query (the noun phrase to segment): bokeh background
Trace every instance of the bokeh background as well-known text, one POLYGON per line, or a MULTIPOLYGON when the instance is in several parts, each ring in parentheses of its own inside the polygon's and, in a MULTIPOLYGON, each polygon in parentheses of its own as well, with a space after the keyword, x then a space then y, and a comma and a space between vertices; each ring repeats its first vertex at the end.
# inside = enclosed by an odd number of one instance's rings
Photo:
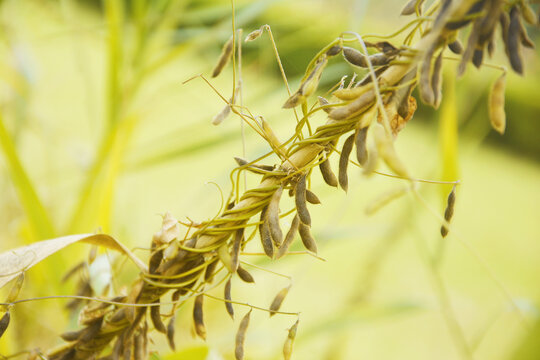
MULTIPOLYGON (((210 120, 225 104, 200 78, 182 85, 182 81, 201 73, 209 76, 222 46, 231 34, 231 9, 229 1, 207 0, 58 0, 2 0, 0 8, 0 252, 47 238, 78 233, 107 232, 131 248, 147 247, 166 210, 181 219, 206 220, 218 213, 221 200, 216 184, 226 196, 231 190, 229 174, 235 165, 233 157, 243 155, 252 160, 270 150, 269 146, 247 127, 243 134, 239 119, 232 116, 217 128, 210 120)), ((441 246, 438 217, 442 214, 450 186, 421 183, 418 189, 425 203, 408 194, 369 217, 364 210, 380 196, 406 185, 404 181, 377 175, 365 177, 358 168, 351 171, 349 193, 327 187, 314 175, 312 187, 324 204, 313 209, 313 230, 323 262, 307 255, 294 255, 272 262, 259 255, 249 259, 253 264, 292 277, 293 285, 282 310, 302 312, 293 359, 462 359, 451 324, 460 325, 475 359, 538 359, 540 355, 534 348, 540 300, 540 61, 537 50, 526 50, 524 76, 509 75, 506 95, 507 131, 503 137, 491 129, 487 114, 487 90, 501 72, 485 66, 479 71, 471 66, 463 77, 456 80, 454 63, 447 61, 443 104, 440 112, 420 106, 414 118, 400 134, 396 144, 401 157, 416 179, 460 180, 452 232, 444 242, 439 272, 434 272, 430 258, 441 246)), ((318 50, 345 30, 389 35, 411 20, 398 16, 403 3, 395 0, 289 1, 236 1, 236 25, 247 33, 269 23, 292 88, 296 88, 308 62, 318 50)), ((244 105, 267 120, 281 139, 287 139, 296 124, 291 112, 280 107, 288 97, 267 34, 243 47, 244 105)), ((153 334, 153 359, 234 359, 234 338, 239 319, 246 310, 236 306, 238 320, 231 321, 220 302, 207 299, 205 313, 209 339, 205 343, 191 335, 191 301, 179 310, 177 318, 177 353, 170 351, 162 334, 153 334)), ((0 341, 0 355, 36 348, 45 350, 62 343, 58 334, 77 327, 77 314, 65 311, 66 299, 23 303, 13 309, 12 324, 0 341)), ((29 270, 21 298, 77 293, 77 281, 61 281, 67 270, 87 258, 89 246, 76 244, 29 270)), ((295 318, 254 312, 246 342, 246 359, 281 359, 282 344, 295 318)), ((255 269, 256 286, 234 282, 234 299, 268 307, 274 295, 288 283, 288 279, 255 269)), ((113 285, 119 292, 137 277, 137 269, 109 253, 114 275, 113 285)), ((321 88, 329 88, 345 74, 351 76, 355 70, 341 61, 334 61, 324 73, 321 88)), ((228 98, 232 85, 231 66, 211 84, 228 98)), ((506 65, 501 43, 491 63, 506 65)), ((538 29, 529 32, 538 46, 538 29)), ((257 185, 257 178, 248 178, 248 185, 257 185)), ((146 259, 146 250, 135 251, 146 259)), ((252 251, 261 251, 254 241, 252 251)))

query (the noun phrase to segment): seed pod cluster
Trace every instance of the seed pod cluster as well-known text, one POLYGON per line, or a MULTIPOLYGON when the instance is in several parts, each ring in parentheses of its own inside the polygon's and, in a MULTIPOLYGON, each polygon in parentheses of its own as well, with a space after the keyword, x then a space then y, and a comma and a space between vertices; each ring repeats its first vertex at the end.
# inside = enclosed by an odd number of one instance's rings
MULTIPOLYGON (((448 197, 447 202, 447 204, 444 215, 444 219, 448 222, 450 222, 453 216, 454 212, 455 200, 455 196, 456 186, 454 186, 448 197)), ((442 225, 440 231, 443 238, 447 236, 449 229, 444 225, 442 225)))

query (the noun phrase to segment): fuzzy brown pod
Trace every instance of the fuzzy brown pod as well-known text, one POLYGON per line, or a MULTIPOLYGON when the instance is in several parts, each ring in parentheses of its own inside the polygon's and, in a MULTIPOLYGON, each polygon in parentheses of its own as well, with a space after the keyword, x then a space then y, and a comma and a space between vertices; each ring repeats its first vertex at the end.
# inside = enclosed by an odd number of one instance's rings
POLYGON ((231 295, 232 279, 230 276, 226 283, 224 289, 224 295, 226 311, 231 317, 234 321, 234 310, 233 306, 231 302, 231 295))
POLYGON ((280 226, 279 217, 279 206, 283 190, 283 186, 280 186, 274 193, 271 198, 270 202, 267 208, 267 219, 271 237, 274 243, 278 247, 282 243, 283 239, 283 233, 280 226))
POLYGON ((268 257, 272 259, 274 254, 274 247, 271 235, 267 215, 266 217, 267 210, 267 206, 261 211, 260 218, 261 223, 259 226, 259 232, 262 246, 265 253, 268 257))
POLYGON ((223 44, 222 50, 212 74, 212 77, 217 77, 222 71, 231 59, 233 51, 233 37, 232 35, 224 45, 223 44))
POLYGON ((83 343, 87 342, 91 340, 100 332, 103 322, 103 318, 100 318, 91 324, 82 331, 78 339, 79 341, 83 343))
POLYGON ((423 57, 421 65, 419 68, 419 82, 418 82, 420 98, 427 105, 434 105, 434 101, 435 97, 431 85, 432 63, 432 59, 435 49, 434 45, 427 49, 423 57))
POLYGON ((310 190, 308 189, 306 189, 306 201, 312 204, 321 204, 321 202, 317 195, 310 190))
POLYGON ((203 311, 204 295, 201 294, 196 296, 194 303, 193 314, 194 328, 196 333, 201 339, 206 340, 206 329, 204 324, 203 311))
POLYGON ((505 100, 506 73, 503 73, 495 82, 492 87, 489 96, 489 116, 491 124, 494 129, 501 134, 504 134, 506 125, 506 117, 504 108, 505 100))
POLYGON ((510 12, 510 20, 508 28, 508 33, 506 41, 506 45, 507 53, 512 68, 515 72, 519 74, 523 74, 523 66, 520 47, 521 43, 521 28, 520 15, 518 7, 514 5, 510 12))
POLYGON ((174 339, 175 329, 175 316, 173 315, 169 321, 168 325, 167 326, 167 331, 166 333, 169 346, 174 352, 176 348, 174 339))
POLYGON ((363 67, 367 67, 367 64, 365 56, 358 50, 353 48, 347 47, 343 47, 343 55, 345 60, 351 64, 356 66, 363 67))
POLYGON ((298 181, 295 188, 295 202, 298 215, 302 223, 311 226, 311 217, 307 207, 306 192, 306 175, 302 175, 298 181))
POLYGON ((358 161, 362 166, 366 163, 368 156, 366 142, 368 127, 364 127, 362 128, 357 130, 355 136, 356 156, 358 161))
MULTIPOLYGON (((447 202, 447 204, 444 215, 444 219, 449 223, 452 218, 454 213, 455 199, 456 186, 454 186, 448 197, 447 202)), ((442 225, 440 231, 443 238, 447 236, 449 229, 444 225, 442 225)))
POLYGON ((0 320, 0 338, 1 338, 7 329, 9 325, 10 321, 10 312, 8 311, 7 310, 0 320))
POLYGON ((234 93, 234 96, 230 97, 228 101, 228 102, 219 113, 214 116, 212 120, 212 124, 217 126, 218 125, 222 123, 229 115, 231 111, 231 107, 235 105, 236 99, 239 95, 240 91, 240 86, 236 86, 234 93))
POLYGON ((207 265, 205 270, 204 277, 205 282, 210 283, 212 282, 214 274, 214 271, 218 263, 218 259, 214 259, 216 260, 213 260, 207 265))
POLYGON ((278 259, 284 256, 292 243, 298 230, 299 224, 300 224, 300 220, 298 215, 295 215, 292 222, 288 232, 287 233, 283 242, 279 248, 276 254, 276 259, 278 259))
POLYGON ((442 74, 443 54, 442 50, 437 57, 434 64, 433 68, 433 72, 431 80, 431 87, 433 92, 434 98, 434 106, 437 110, 440 105, 442 97, 442 74))
POLYGON ((342 50, 343 49, 341 45, 335 45, 333 46, 327 50, 326 55, 329 56, 329 57, 338 55, 342 50))
POLYGON ((282 107, 286 109, 293 108, 305 102, 306 98, 299 92, 301 91, 297 91, 287 99, 287 100, 282 107))
POLYGON ((244 350, 245 336, 249 325, 251 312, 251 308, 248 313, 243 317, 241 321, 236 335, 235 344, 235 356, 236 360, 244 360, 244 350))
POLYGON ((327 158, 319 164, 319 168, 325 183, 333 187, 337 187, 338 185, 338 181, 336 177, 331 168, 331 166, 328 158, 327 158))
POLYGON ((269 308, 270 312, 269 315, 270 317, 276 314, 276 313, 280 308, 291 287, 291 285, 289 285, 281 290, 274 298, 269 308))
MULTIPOLYGON (((164 324, 161 319, 160 308, 160 306, 151 306, 150 309, 150 317, 153 325, 156 330, 162 333, 166 333, 166 328, 164 324)), ((160 303, 159 299, 154 303, 160 303)))
POLYGON ((463 46, 459 40, 457 39, 448 44, 448 48, 455 54, 459 55, 463 53, 463 46))
POLYGON ((234 239, 231 251, 231 269, 233 273, 237 270, 239 263, 239 259, 241 247, 244 237, 244 232, 245 228, 241 228, 235 231, 234 239))
POLYGON ((351 134, 345 141, 343 145, 340 157, 339 164, 339 173, 338 178, 341 187, 346 193, 348 189, 348 175, 347 173, 350 154, 353 150, 355 134, 351 134))
POLYGON ((75 341, 78 340, 81 335, 84 331, 86 329, 80 329, 82 330, 63 332, 60 336, 64 341, 69 342, 75 341))
POLYGON ((292 354, 293 346, 294 341, 296 336, 299 321, 298 319, 288 331, 288 335, 283 347, 283 350, 284 360, 290 360, 292 354))
POLYGON ((143 332, 140 332, 135 335, 134 340, 134 349, 133 360, 146 360, 147 356, 145 345, 145 341, 143 332))
POLYGON ((241 266, 239 264, 237 271, 238 276, 245 282, 250 283, 254 283, 255 281, 252 275, 246 270, 241 266))
POLYGON ((317 246, 315 241, 311 233, 310 227, 304 223, 300 222, 298 230, 299 233, 302 241, 306 249, 316 254, 317 252, 317 246))

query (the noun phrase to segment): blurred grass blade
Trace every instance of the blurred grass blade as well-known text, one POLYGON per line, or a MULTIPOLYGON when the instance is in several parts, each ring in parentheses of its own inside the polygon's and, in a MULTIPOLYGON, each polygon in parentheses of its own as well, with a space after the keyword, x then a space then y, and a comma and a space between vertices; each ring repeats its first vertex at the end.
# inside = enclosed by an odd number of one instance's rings
POLYGON ((121 101, 120 86, 121 82, 120 75, 120 69, 122 65, 122 33, 124 12, 123 1, 119 0, 104 0, 104 5, 108 31, 107 46, 108 55, 107 72, 107 85, 105 102, 107 105, 107 121, 110 126, 120 119, 118 119, 121 101))
POLYGON ((126 255, 143 271, 147 271, 146 265, 122 244, 112 237, 105 234, 80 234, 78 235, 72 235, 36 242, 26 246, 6 251, 0 254, 0 288, 23 272, 27 270, 51 255, 76 242, 83 242, 103 246, 121 252, 126 255))
POLYGON ((37 193, 21 163, 10 135, 5 127, 1 112, 0 114, 0 146, 5 157, 9 175, 12 180, 21 204, 28 219, 32 234, 34 239, 43 239, 55 236, 55 230, 47 212, 37 194, 37 193))
MULTIPOLYGON (((447 181, 454 181, 458 179, 458 131, 457 106, 455 88, 455 74, 446 72, 444 81, 445 93, 442 103, 440 115, 439 136, 440 148, 442 164, 442 180, 447 181)), ((453 185, 445 185, 440 187, 443 201, 446 202, 446 198, 453 185)))

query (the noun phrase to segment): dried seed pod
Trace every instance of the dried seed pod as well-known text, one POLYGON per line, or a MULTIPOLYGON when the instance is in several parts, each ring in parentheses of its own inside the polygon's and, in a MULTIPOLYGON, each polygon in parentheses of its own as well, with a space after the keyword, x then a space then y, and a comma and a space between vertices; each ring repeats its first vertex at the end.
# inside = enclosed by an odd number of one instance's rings
POLYGON ((442 72, 443 54, 442 50, 437 57, 433 68, 433 72, 431 80, 431 85, 434 97, 434 106, 436 110, 440 105, 442 97, 442 72))
POLYGON ((167 333, 166 333, 169 346, 174 352, 176 348, 175 345, 174 337, 175 331, 175 316, 173 315, 169 321, 169 322, 167 326, 167 333))
POLYGON ((333 45, 328 51, 327 49, 326 55, 330 57, 333 56, 338 55, 342 50, 342 46, 338 45, 333 45))
POLYGON ((284 344, 283 350, 284 360, 290 360, 292 353, 293 346, 294 340, 296 336, 299 320, 297 320, 293 326, 289 329, 287 338, 284 344))
POLYGON ((203 313, 203 309, 204 295, 200 294, 200 295, 196 296, 194 303, 193 314, 194 325, 196 334, 202 339, 206 341, 206 329, 204 323, 203 313))
POLYGON ((316 254, 317 252, 317 246, 315 241, 311 233, 310 227, 307 225, 300 222, 298 230, 302 241, 306 249, 316 254))
POLYGON ((347 47, 343 47, 343 55, 345 60, 351 64, 355 66, 364 67, 364 68, 368 66, 366 61, 366 57, 358 50, 353 48, 347 47))
POLYGON ((425 104, 429 105, 433 105, 435 97, 431 85, 431 73, 432 65, 431 61, 435 50, 435 46, 431 46, 426 52, 423 58, 422 63, 419 70, 419 89, 420 97, 425 104))
POLYGON ((307 202, 308 202, 312 204, 320 204, 321 202, 319 198, 311 191, 308 189, 306 189, 306 198, 307 202))
POLYGON ((132 360, 131 357, 133 349, 133 339, 130 337, 126 337, 124 341, 123 348, 123 355, 122 355, 124 360, 132 360))
POLYGON ((90 341, 98 334, 101 329, 101 327, 103 322, 103 318, 100 318, 100 319, 96 321, 83 330, 80 335, 78 340, 83 343, 90 341))
POLYGON ((506 122, 505 109, 504 111, 505 97, 506 73, 503 73, 495 82, 492 87, 490 92, 489 99, 489 115, 491 124, 494 129, 501 134, 505 133, 506 122))
POLYGON ((274 150, 279 151, 280 148, 282 143, 281 142, 275 134, 266 120, 261 116, 261 118, 260 116, 263 131, 266 139, 274 150))
POLYGON ((369 108, 375 100, 374 90, 371 90, 363 94, 353 101, 343 106, 334 108, 329 114, 329 117, 335 120, 342 120, 354 117, 354 116, 358 115, 369 108))
POLYGON ((228 63, 232 56, 234 43, 233 45, 233 36, 231 36, 227 42, 224 45, 217 63, 213 71, 212 76, 213 77, 217 77, 228 63))
POLYGON ((309 74, 303 81, 300 86, 299 90, 300 94, 306 98, 315 92, 317 88, 323 71, 328 61, 326 55, 324 55, 319 59, 318 59, 313 69, 309 74))
POLYGON ((275 297, 272 302, 269 308, 270 310, 270 317, 276 314, 276 313, 280 308, 284 300, 288 293, 291 286, 292 285, 289 285, 281 290, 275 297))
POLYGON ((520 1, 519 4, 522 15, 524 20, 531 25, 536 26, 538 21, 536 16, 530 5, 524 1, 520 1))
POLYGON ((311 225, 311 219, 310 214, 307 208, 306 199, 306 175, 302 175, 298 181, 295 188, 295 201, 297 212, 301 222, 309 226, 311 225))
POLYGON ((149 263, 149 273, 152 274, 156 274, 157 270, 159 267, 163 258, 163 250, 159 250, 154 252, 153 252, 150 258, 149 263))
POLYGON ((252 275, 246 270, 241 266, 239 264, 237 271, 238 276, 245 282, 250 283, 254 283, 255 281, 252 275))
POLYGON ((241 247, 242 242, 244 238, 244 232, 245 228, 241 228, 237 230, 236 230, 232 248, 231 251, 231 270, 233 273, 237 270, 239 263, 239 258, 241 247))
POLYGON ((457 39, 452 42, 448 44, 448 47, 453 53, 458 55, 463 53, 463 47, 461 43, 458 39, 457 39))
POLYGON ((74 331, 70 331, 62 333, 60 336, 64 341, 70 342, 78 340, 82 333, 85 329, 80 329, 82 330, 74 331))
POLYGON ((240 85, 235 88, 234 94, 235 95, 230 98, 229 98, 228 102, 220 112, 214 116, 212 120, 212 124, 217 126, 218 125, 222 123, 229 115, 231 111, 231 106, 235 105, 235 101, 238 96, 239 96, 240 90, 240 85))
POLYGON ((365 165, 366 162, 368 157, 367 153, 366 140, 367 135, 368 127, 363 127, 365 128, 358 129, 355 136, 356 154, 358 162, 362 165, 365 165))
POLYGON ((260 237, 263 249, 265 253, 269 258, 273 259, 274 248, 269 225, 266 215, 266 206, 261 213, 260 220, 262 222, 259 226, 260 237))
POLYGON ((232 273, 233 269, 231 255, 228 251, 228 245, 226 241, 218 248, 218 256, 223 265, 227 268, 228 271, 232 273))
POLYGON ((521 55, 520 51, 521 37, 521 29, 519 9, 515 5, 510 12, 510 21, 508 29, 508 34, 506 42, 507 53, 512 68, 516 73, 521 74, 523 73, 523 67, 521 55))
POLYGON ((236 360, 244 360, 244 351, 245 335, 249 325, 250 320, 250 316, 252 309, 243 317, 241 321, 236 335, 235 346, 235 356, 236 360))
POLYGON ((11 303, 16 300, 19 294, 21 289, 24 282, 25 275, 22 271, 17 277, 12 286, 5 301, 7 303, 11 303))
POLYGON ((535 47, 535 44, 530 38, 528 35, 527 30, 523 23, 523 22, 520 21, 520 32, 521 44, 525 47, 532 49, 536 48, 535 47))
MULTIPOLYGON (((447 201, 447 205, 445 211, 444 217, 447 222, 450 222, 453 216, 455 203, 455 194, 456 186, 454 186, 448 197, 447 201)), ((440 231, 443 238, 447 236, 449 230, 448 229, 445 225, 442 225, 440 231)))
POLYGON ((350 88, 339 89, 333 92, 333 95, 337 97, 338 99, 346 101, 357 99, 359 96, 367 92, 368 91, 373 89, 373 85, 374 84, 370 83, 365 85, 356 87, 350 88))
POLYGON ((134 338, 134 360, 146 360, 147 356, 146 351, 144 344, 145 343, 144 334, 140 331, 134 338))
POLYGON ((273 194, 267 209, 267 219, 271 237, 274 243, 278 247, 282 243, 283 239, 283 234, 280 226, 279 219, 279 205, 281 197, 283 190, 283 186, 280 186, 273 194))
MULTIPOLYGON (((318 96, 318 100, 321 107, 323 107, 330 104, 327 99, 323 98, 325 97, 318 96)), ((327 113, 329 113, 331 109, 332 108, 323 108, 323 112, 324 111, 327 113)))
POLYGON ((418 10, 421 15, 422 11, 422 7, 421 9, 424 0, 410 0, 403 8, 400 14, 404 16, 411 15, 415 13, 417 8, 418 10))
POLYGON ((299 92, 301 91, 297 91, 297 92, 290 96, 287 100, 282 107, 286 109, 293 108, 305 102, 306 97, 299 92))
POLYGON ((319 168, 322 175, 323 179, 327 184, 331 186, 336 187, 338 186, 338 182, 336 177, 331 168, 331 166, 328 158, 327 157, 324 161, 319 164, 319 168))
POLYGON ((212 282, 214 274, 214 271, 218 263, 218 259, 215 259, 206 266, 204 277, 205 282, 210 283, 212 282))
POLYGON ((475 49, 474 54, 473 52, 472 62, 476 68, 480 68, 482 64, 483 60, 483 49, 475 49))
POLYGON ((224 299, 228 301, 225 302, 226 311, 234 321, 234 310, 233 306, 231 302, 231 290, 232 284, 231 277, 229 277, 229 278, 225 285, 224 290, 224 299))
MULTIPOLYGON (((166 333, 166 328, 161 319, 160 308, 160 306, 151 306, 150 309, 150 314, 151 320, 153 325, 156 330, 162 333, 166 333)), ((159 298, 155 303, 159 303, 160 302, 159 298)))
POLYGON ((285 254, 292 243, 296 234, 297 233, 300 222, 299 216, 295 215, 292 222, 289 230, 287 233, 283 242, 279 248, 276 255, 276 259, 282 258, 281 257, 285 254))
POLYGON ((339 163, 339 183, 342 189, 347 192, 348 188, 348 176, 347 172, 350 154, 353 148, 355 135, 353 134, 348 137, 345 141, 342 149, 340 158, 339 163))
POLYGON ((264 28, 265 27, 262 27, 258 29, 253 31, 247 35, 244 41, 246 42, 250 42, 255 40, 261 36, 263 32, 264 28))

